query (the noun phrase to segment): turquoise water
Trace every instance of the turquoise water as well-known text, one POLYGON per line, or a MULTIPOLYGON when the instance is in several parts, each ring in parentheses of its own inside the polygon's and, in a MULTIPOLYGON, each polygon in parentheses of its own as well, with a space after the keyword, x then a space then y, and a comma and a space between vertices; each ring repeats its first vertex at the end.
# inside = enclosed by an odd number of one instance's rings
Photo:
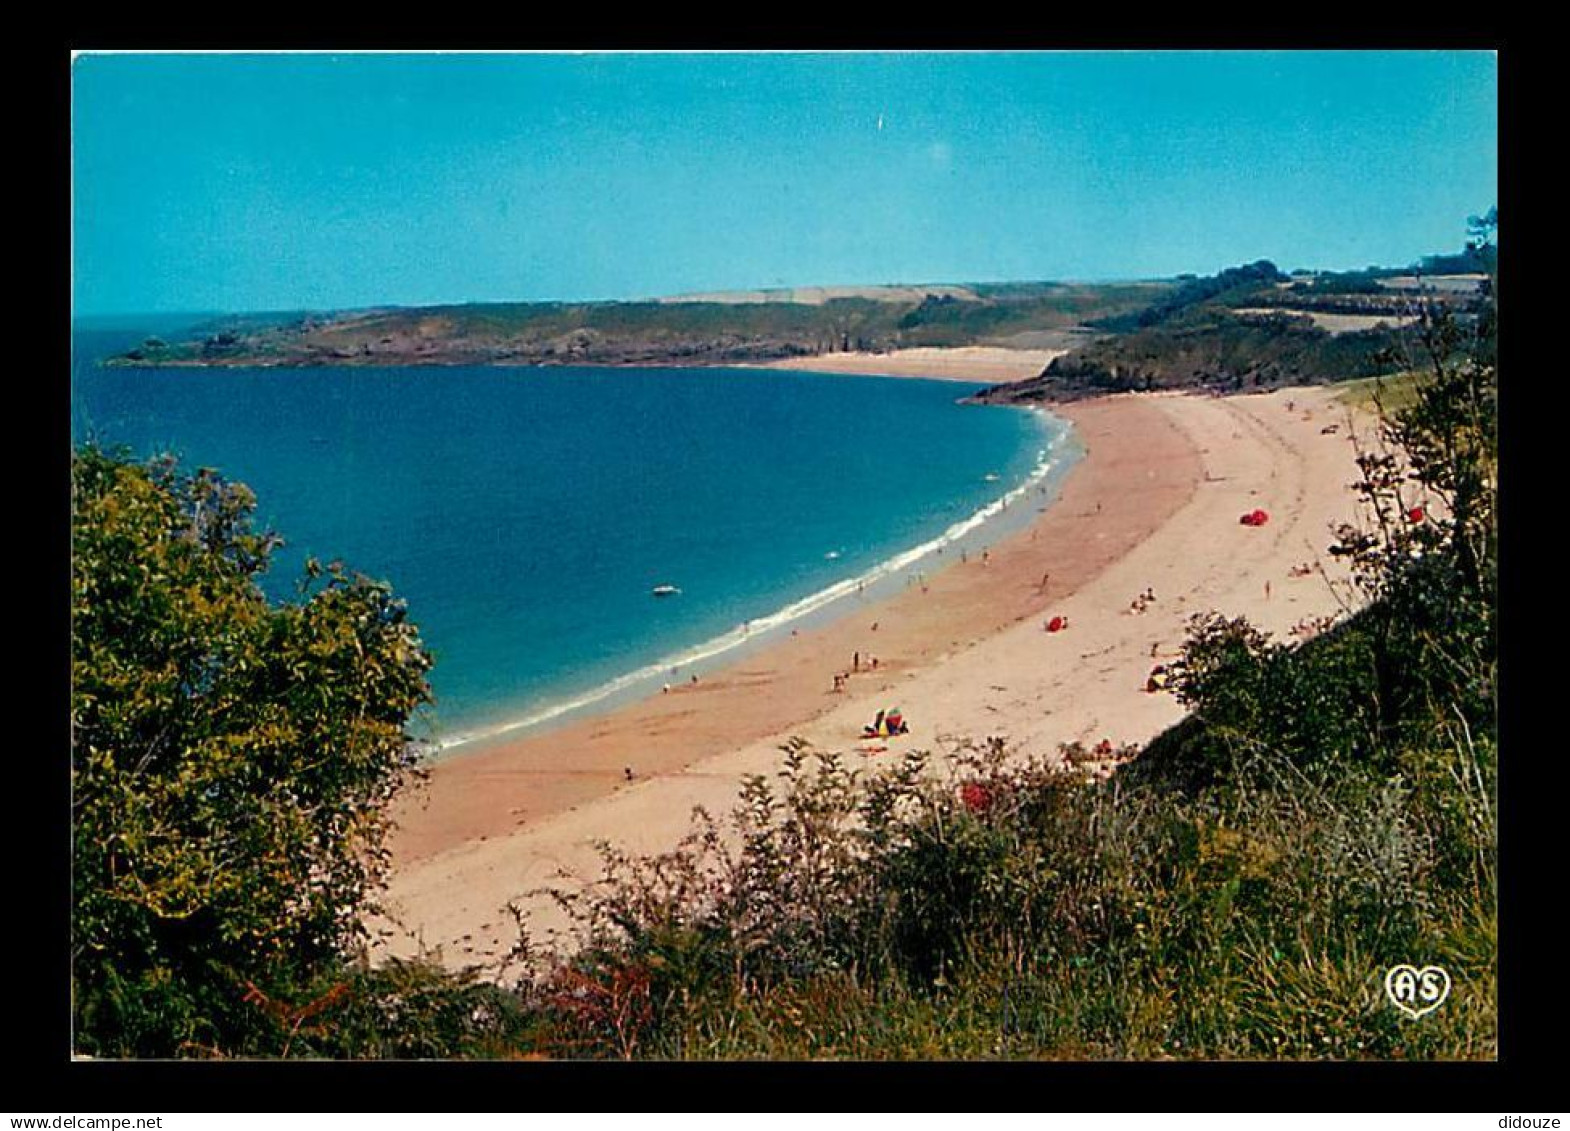
POLYGON ((436 658, 431 736, 446 744, 529 725, 542 725, 642 694, 732 658, 777 634, 897 590, 912 571, 938 568, 937 546, 981 546, 1033 516, 1075 454, 1065 424, 1036 413, 955 404, 970 388, 960 384, 757 370, 552 368, 103 369, 91 359, 124 344, 113 334, 79 334, 72 393, 74 436, 128 445, 139 454, 173 450, 190 466, 213 466, 257 491, 259 519, 288 540, 263 584, 278 598, 288 598, 308 553, 386 580, 404 597, 436 658), (668 583, 680 595, 656 599, 650 590, 668 583))

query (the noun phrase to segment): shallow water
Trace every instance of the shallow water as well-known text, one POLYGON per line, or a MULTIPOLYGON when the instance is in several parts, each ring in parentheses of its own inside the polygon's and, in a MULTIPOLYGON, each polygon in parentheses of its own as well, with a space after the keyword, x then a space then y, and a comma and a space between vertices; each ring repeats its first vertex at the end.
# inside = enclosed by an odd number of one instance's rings
POLYGON ((258 518, 288 539, 264 585, 281 600, 290 597, 305 555, 342 561, 395 586, 435 655, 433 737, 443 742, 561 718, 567 709, 606 705, 719 662, 788 626, 830 615, 860 588, 864 597, 896 587, 900 569, 927 568, 940 544, 981 545, 1036 508, 1025 503, 1004 514, 998 502, 1065 470, 1073 455, 1064 424, 1040 414, 955 404, 971 387, 957 383, 753 370, 554 368, 103 369, 91 357, 119 344, 109 335, 79 335, 72 394, 74 436, 127 445, 140 454, 173 449, 190 466, 211 465, 257 491, 258 518), (662 583, 680 587, 676 596, 653 597, 662 583))

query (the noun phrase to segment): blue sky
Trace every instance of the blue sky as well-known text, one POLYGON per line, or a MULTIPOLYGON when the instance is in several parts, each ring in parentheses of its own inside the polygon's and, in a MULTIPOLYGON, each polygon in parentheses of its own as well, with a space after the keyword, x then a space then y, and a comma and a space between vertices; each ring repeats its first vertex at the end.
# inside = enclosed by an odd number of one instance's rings
POLYGON ((353 308, 384 303, 627 299, 694 291, 804 285, 1161 277, 1269 257, 1284 269, 1398 265, 1461 245, 1467 216, 1497 202, 1497 58, 1488 52, 988 53, 79 55, 73 66, 73 278, 76 314, 353 308))

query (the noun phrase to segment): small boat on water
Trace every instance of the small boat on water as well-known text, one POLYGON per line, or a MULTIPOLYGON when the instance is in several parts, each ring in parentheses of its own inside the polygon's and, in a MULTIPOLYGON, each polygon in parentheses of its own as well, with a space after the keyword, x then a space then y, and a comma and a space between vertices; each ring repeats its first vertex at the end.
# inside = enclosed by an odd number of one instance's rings
POLYGON ((996 473, 992 473, 988 472, 983 478, 985 482, 995 482, 999 481, 1001 477, 996 473))
POLYGON ((651 592, 654 597, 666 597, 680 594, 681 590, 676 586, 668 584, 661 584, 653 588, 651 592))

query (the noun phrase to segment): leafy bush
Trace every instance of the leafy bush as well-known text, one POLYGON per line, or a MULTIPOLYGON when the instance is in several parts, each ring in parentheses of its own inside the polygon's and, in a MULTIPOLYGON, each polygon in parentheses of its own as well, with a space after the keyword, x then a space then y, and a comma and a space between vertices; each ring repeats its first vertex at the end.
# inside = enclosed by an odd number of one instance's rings
POLYGON ((404 724, 429 695, 425 674, 431 662, 404 607, 384 584, 313 562, 298 604, 271 606, 255 583, 280 540, 251 526, 254 496, 205 468, 186 476, 167 458, 144 465, 86 446, 73 463, 72 649, 73 971, 78 1048, 102 1055, 168 1055, 186 1047, 249 1051, 275 1047, 280 1031, 254 1000, 292 994, 361 941, 360 917, 386 868, 387 804, 416 775, 415 754, 404 724))

